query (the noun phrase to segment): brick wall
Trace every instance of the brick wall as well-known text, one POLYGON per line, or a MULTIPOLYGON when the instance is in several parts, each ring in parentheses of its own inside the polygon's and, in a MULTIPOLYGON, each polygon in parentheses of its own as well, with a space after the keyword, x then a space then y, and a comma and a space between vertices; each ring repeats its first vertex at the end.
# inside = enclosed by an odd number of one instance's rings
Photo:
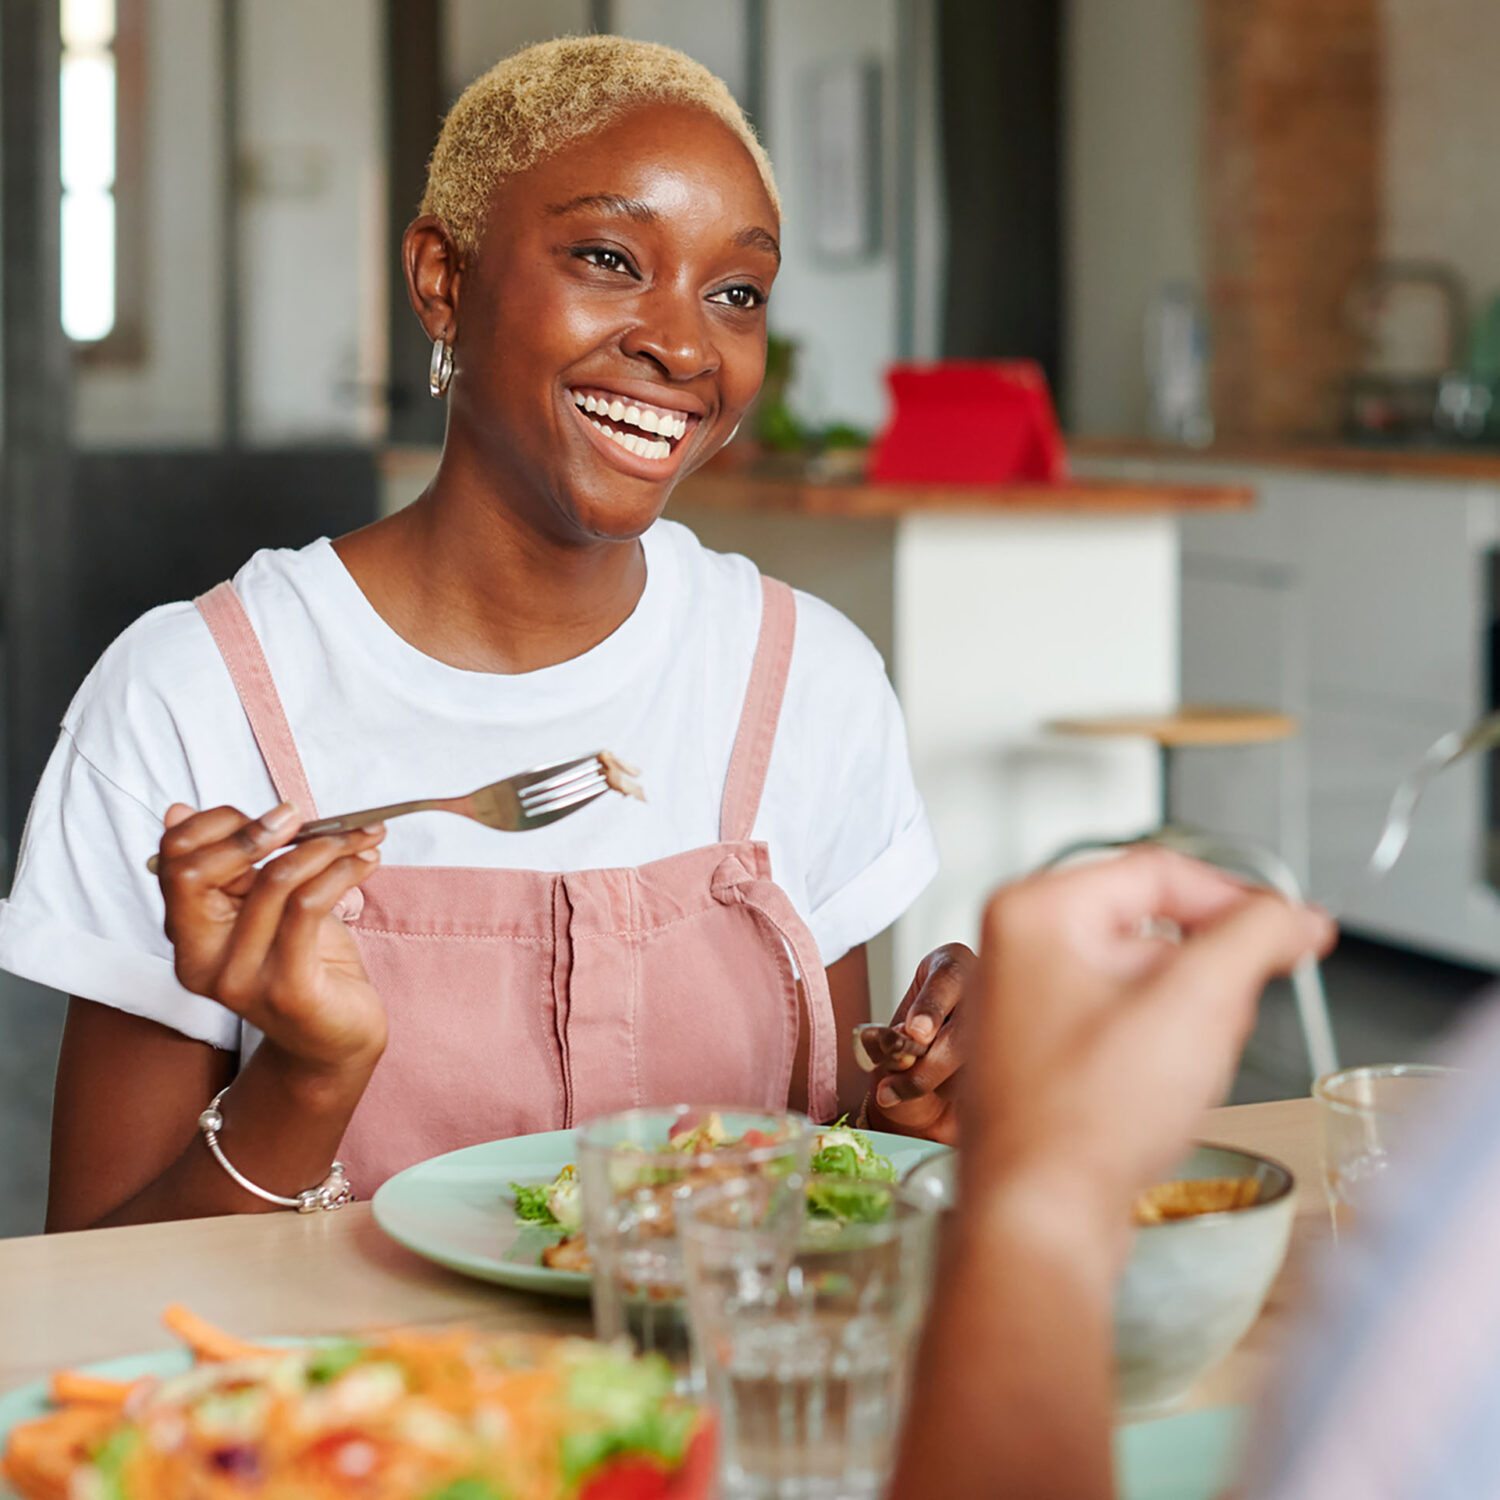
POLYGON ((1271 438, 1332 435, 1337 429, 1341 377, 1359 363, 1360 345, 1345 324, 1345 302, 1350 289, 1377 256, 1381 230, 1382 122, 1382 18, 1380 0, 1203 0, 1206 62, 1204 184, 1208 234, 1208 302, 1214 330, 1213 410, 1220 436, 1271 438))

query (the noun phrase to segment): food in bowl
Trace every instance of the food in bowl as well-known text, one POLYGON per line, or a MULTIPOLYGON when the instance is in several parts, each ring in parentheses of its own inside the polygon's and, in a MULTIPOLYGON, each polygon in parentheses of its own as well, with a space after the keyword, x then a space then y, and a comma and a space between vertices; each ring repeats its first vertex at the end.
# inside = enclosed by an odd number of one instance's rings
POLYGON ((714 1428, 702 1409, 674 1394, 673 1374, 665 1362, 583 1339, 398 1329, 368 1337, 275 1350, 240 1344, 177 1310, 176 1324, 197 1337, 197 1363, 183 1374, 124 1383, 63 1374, 52 1382, 58 1410, 12 1430, 0 1463, 0 1473, 24 1500, 183 1500, 250 1492, 271 1500, 331 1500, 356 1495, 384 1500, 705 1500, 714 1492, 714 1428))
MULTIPOLYGON (((1201 1209, 1195 1213, 1137 1225, 1132 1251, 1116 1287, 1114 1314, 1116 1404, 1122 1417, 1136 1418, 1167 1410, 1184 1398, 1197 1379, 1235 1347, 1257 1318, 1283 1261, 1290 1238, 1295 1200, 1295 1180, 1288 1167, 1252 1152, 1204 1143, 1196 1146, 1167 1179, 1173 1185, 1227 1182, 1247 1182, 1255 1187, 1252 1202, 1201 1209)), ((919 1163, 903 1182, 903 1194, 941 1209, 956 1203, 957 1154, 945 1152, 919 1163)), ((1228 1190, 1209 1187, 1204 1196, 1228 1190)), ((1249 1186, 1234 1191, 1249 1197, 1249 1186)))
POLYGON ((1260 1186, 1256 1177, 1222 1177, 1213 1178, 1174 1180, 1156 1184, 1138 1195, 1133 1210, 1134 1223, 1139 1226, 1245 1208, 1257 1202, 1260 1186))

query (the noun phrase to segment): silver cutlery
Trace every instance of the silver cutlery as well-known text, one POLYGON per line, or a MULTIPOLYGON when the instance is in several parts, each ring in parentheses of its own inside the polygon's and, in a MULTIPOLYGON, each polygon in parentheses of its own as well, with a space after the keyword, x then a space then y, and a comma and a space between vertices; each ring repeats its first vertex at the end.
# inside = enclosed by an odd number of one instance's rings
MULTIPOLYGON (((605 750, 594 754, 521 772, 459 797, 418 799, 366 809, 303 823, 289 842, 294 843, 329 834, 353 832, 364 827, 417 812, 437 811, 466 816, 494 830, 513 832, 530 831, 571 815, 612 789, 640 797, 640 789, 633 780, 634 772, 605 750)), ((160 864, 155 854, 146 862, 149 872, 156 874, 160 864)))
MULTIPOLYGON (((1433 779, 1456 763, 1474 753, 1500 747, 1500 712, 1479 719, 1465 729, 1448 731, 1433 742, 1414 769, 1399 783, 1393 795, 1375 847, 1366 863, 1336 898, 1322 904, 1336 917, 1360 888, 1372 885, 1389 873, 1406 847, 1417 807, 1433 779)), ((853 1052, 859 1067, 869 1073, 881 1068, 905 1070, 923 1057, 932 1043, 917 1043, 900 1026, 871 1023, 853 1028, 853 1052)), ((1233 849, 1235 840, 1220 841, 1226 849, 1233 849)))

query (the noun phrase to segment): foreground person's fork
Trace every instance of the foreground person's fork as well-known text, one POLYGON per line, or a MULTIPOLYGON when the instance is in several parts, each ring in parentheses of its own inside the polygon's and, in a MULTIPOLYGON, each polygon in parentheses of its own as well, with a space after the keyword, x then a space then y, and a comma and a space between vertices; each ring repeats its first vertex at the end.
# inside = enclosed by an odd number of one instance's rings
MULTIPOLYGON (((291 838, 294 843, 323 835, 353 831, 400 816, 423 811, 440 811, 466 816, 499 831, 519 832, 538 828, 576 812, 613 787, 627 794, 641 795, 623 767, 607 751, 522 772, 480 788, 462 797, 420 799, 370 808, 304 823, 291 838)), ((155 875, 160 865, 155 854, 148 861, 148 869, 155 875)))
POLYGON ((1430 746, 1416 767, 1401 783, 1393 796, 1379 840, 1362 874, 1364 880, 1373 881, 1388 873, 1404 849, 1410 834, 1412 819, 1417 806, 1431 781, 1444 770, 1471 754, 1500 746, 1500 714, 1489 714, 1462 730, 1454 730, 1444 734, 1430 746))
MULTIPOLYGON (((1448 731, 1436 740, 1394 791, 1376 846, 1366 862, 1338 895, 1322 903, 1336 918, 1361 890, 1377 883, 1392 869, 1408 843, 1415 811, 1431 782, 1441 773, 1472 754, 1500 747, 1500 712, 1477 720, 1465 729, 1448 731)), ((1168 828, 1148 839, 1213 862, 1250 856, 1257 867, 1255 873, 1293 899, 1298 895, 1290 870, 1272 854, 1241 841, 1201 832, 1168 828)), ((862 1069, 869 1072, 885 1066, 905 1068, 924 1056, 928 1046, 914 1041, 900 1026, 867 1024, 854 1028, 854 1056, 862 1069)), ((1305 1005, 1299 997, 1314 1073, 1329 1071, 1336 1058, 1324 1000, 1305 1005)), ((1122 840, 1104 847, 1127 847, 1137 840, 1122 840)), ((1304 982, 1314 971, 1303 965, 1301 972, 1304 982)))

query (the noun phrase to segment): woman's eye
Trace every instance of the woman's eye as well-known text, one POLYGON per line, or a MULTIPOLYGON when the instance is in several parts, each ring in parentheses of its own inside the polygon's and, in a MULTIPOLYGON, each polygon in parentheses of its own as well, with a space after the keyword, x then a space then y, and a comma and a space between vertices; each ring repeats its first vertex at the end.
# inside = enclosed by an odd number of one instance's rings
POLYGON ((710 300, 742 310, 750 310, 763 305, 766 299, 763 293, 753 286, 741 284, 724 289, 712 295, 710 300))
POLYGON ((573 252, 574 256, 590 264, 609 271, 631 273, 632 269, 626 256, 621 252, 610 247, 593 246, 579 248, 573 252))

